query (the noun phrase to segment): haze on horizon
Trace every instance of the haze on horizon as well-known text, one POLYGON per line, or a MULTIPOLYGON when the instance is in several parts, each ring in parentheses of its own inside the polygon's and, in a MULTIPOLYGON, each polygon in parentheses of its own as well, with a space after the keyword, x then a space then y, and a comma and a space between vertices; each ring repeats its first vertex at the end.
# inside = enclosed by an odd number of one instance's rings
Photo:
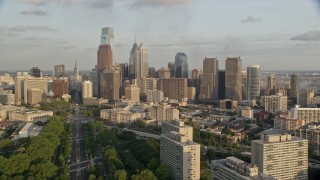
POLYGON ((95 66, 97 59, 96 55, 99 44, 101 27, 114 27, 116 47, 114 50, 117 63, 128 62, 129 54, 136 35, 138 42, 143 42, 149 50, 149 66, 166 67, 168 62, 174 61, 175 53, 184 52, 188 55, 189 69, 202 67, 202 60, 206 57, 219 57, 219 69, 224 69, 224 62, 227 56, 241 56, 244 68, 251 64, 260 64, 263 70, 316 70, 320 68, 319 60, 320 38, 319 24, 320 20, 320 0, 271 0, 267 1, 257 0, 228 0, 224 1, 214 0, 12 0, 8 1, 0 0, 0 70, 27 70, 34 66, 44 70, 51 70, 56 64, 65 64, 67 69, 72 69, 76 59, 81 70, 89 70, 95 66))

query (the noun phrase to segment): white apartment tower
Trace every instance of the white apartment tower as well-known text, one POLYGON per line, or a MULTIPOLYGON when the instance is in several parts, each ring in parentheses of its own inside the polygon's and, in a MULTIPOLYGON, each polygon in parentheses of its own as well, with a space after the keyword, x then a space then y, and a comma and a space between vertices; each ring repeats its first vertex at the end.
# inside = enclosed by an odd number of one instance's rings
POLYGON ((92 82, 87 80, 88 81, 83 81, 82 86, 82 96, 83 100, 85 98, 89 98, 93 97, 93 89, 92 82))
POLYGON ((287 180, 297 179, 298 180, 304 180, 308 179, 308 142, 307 140, 292 136, 289 134, 266 134, 262 133, 260 140, 251 140, 251 164, 254 164, 258 166, 259 172, 271 176, 276 179, 287 180))

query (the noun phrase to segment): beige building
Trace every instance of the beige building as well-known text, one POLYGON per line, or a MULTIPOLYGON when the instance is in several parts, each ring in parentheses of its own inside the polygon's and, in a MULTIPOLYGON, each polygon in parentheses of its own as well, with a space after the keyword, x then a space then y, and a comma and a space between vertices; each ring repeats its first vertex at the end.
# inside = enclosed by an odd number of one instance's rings
POLYGON ((297 137, 294 137, 289 134, 270 134, 262 133, 260 140, 251 140, 251 163, 258 166, 259 172, 274 177, 275 179, 288 180, 296 179, 307 180, 308 178, 308 141, 297 137))
POLYGON ((267 89, 278 89, 278 81, 275 75, 269 75, 268 78, 267 85, 267 89))
POLYGON ((192 72, 191 79, 200 79, 202 75, 202 73, 201 69, 193 69, 192 72))
POLYGON ((320 121, 320 108, 301 108, 299 107, 301 106, 297 105, 293 108, 291 108, 291 117, 294 119, 301 119, 305 120, 306 125, 307 124, 311 122, 320 121))
POLYGON ((274 113, 278 111, 282 111, 287 110, 287 96, 279 95, 271 95, 269 96, 261 96, 261 106, 263 106, 267 112, 274 113))
POLYGON ((32 105, 41 103, 42 101, 43 94, 43 90, 38 88, 31 88, 27 90, 28 95, 27 98, 27 103, 32 105))
POLYGON ((127 85, 129 86, 125 87, 125 98, 128 100, 135 102, 140 102, 140 88, 136 85, 127 85))
POLYGON ((132 80, 132 84, 133 84, 137 85, 140 89, 140 95, 146 95, 148 90, 156 90, 157 88, 157 82, 155 78, 142 78, 138 79, 134 79, 132 80))
POLYGON ((244 107, 246 108, 242 108, 241 111, 241 116, 245 118, 250 118, 248 119, 253 118, 253 113, 254 115, 253 109, 252 111, 251 107, 244 107))
POLYGON ((9 121, 14 121, 31 122, 35 122, 40 121, 44 122, 48 120, 49 117, 53 116, 53 112, 52 111, 48 111, 32 110, 21 110, 23 111, 17 110, 19 111, 15 110, 17 111, 10 111, 9 114, 9 121))
POLYGON ((242 60, 239 58, 241 57, 234 58, 230 58, 228 57, 225 62, 225 98, 233 100, 242 100, 242 60))
POLYGON ((187 95, 188 93, 187 98, 192 101, 196 99, 196 88, 194 87, 188 87, 187 93, 187 95))
POLYGON ((18 76, 14 78, 15 82, 15 103, 16 105, 20 105, 22 103, 27 103, 28 99, 28 89, 36 88, 41 89, 43 93, 47 94, 48 92, 48 79, 44 78, 37 78, 29 76, 18 76))
POLYGON ((121 77, 121 69, 119 65, 112 65, 110 68, 105 70, 101 72, 100 77, 100 84, 101 90, 100 88, 101 97, 112 101, 117 101, 120 99, 120 95, 121 77))
POLYGON ((169 166, 169 173, 173 179, 180 180, 188 180, 186 179, 195 180, 200 180, 200 145, 194 142, 189 140, 187 136, 186 136, 178 132, 172 131, 167 134, 162 134, 160 140, 160 160, 165 163, 169 166))
POLYGON ((158 72, 159 78, 170 78, 171 76, 171 74, 169 68, 165 68, 163 67, 159 69, 158 72))
POLYGON ((203 61, 203 71, 201 83, 200 88, 200 94, 199 99, 202 101, 210 101, 218 99, 218 66, 219 60, 218 62, 217 58, 205 58, 203 61))
POLYGON ((179 110, 176 108, 171 107, 171 105, 165 104, 155 104, 157 105, 153 105, 147 108, 146 108, 148 112, 147 115, 148 118, 151 119, 155 119, 159 124, 164 121, 172 119, 179 119, 179 110))
POLYGON ((308 140, 309 148, 309 149, 317 155, 320 155, 320 122, 314 122, 307 124, 301 127, 297 130, 296 135, 296 136, 300 138, 306 139, 308 140))
POLYGON ((267 176, 263 174, 259 174, 258 167, 255 165, 249 164, 235 157, 228 157, 225 159, 221 159, 212 161, 211 166, 211 179, 216 180, 273 180, 274 178, 267 176))
POLYGON ((9 112, 12 111, 18 110, 21 111, 26 109, 25 107, 21 106, 5 105, 0 105, 0 119, 4 119, 9 118, 9 112))
POLYGON ((107 104, 108 103, 108 99, 105 99, 93 97, 91 98, 84 98, 83 100, 83 104, 87 106, 99 106, 103 104, 107 104))
POLYGON ((301 119, 294 119, 281 115, 280 116, 276 116, 274 119, 274 129, 277 129, 290 131, 299 129, 299 128, 305 124, 305 121, 301 119))
POLYGON ((193 127, 185 125, 183 121, 176 119, 177 120, 170 119, 172 120, 169 120, 162 122, 162 134, 167 134, 171 132, 172 131, 174 131, 184 135, 185 136, 186 136, 189 141, 193 141, 193 127))
POLYGON ((0 87, 0 102, 1 104, 12 105, 14 104, 15 96, 16 95, 12 93, 12 90, 2 90, 0 87))
POLYGON ((157 88, 158 90, 162 90, 164 94, 164 97, 167 97, 171 99, 175 99, 180 100, 188 97, 187 79, 185 78, 171 78, 169 79, 158 79, 157 84, 157 88))
POLYGON ((227 99, 225 100, 221 100, 220 103, 220 108, 221 110, 230 109, 230 110, 235 109, 238 105, 238 101, 236 101, 227 99))
POLYGON ((144 114, 139 112, 134 113, 129 111, 122 108, 118 108, 114 109, 109 109, 101 110, 100 113, 100 117, 104 119, 110 120, 111 122, 118 123, 130 123, 136 121, 136 120, 144 118, 144 114))
POLYGON ((82 84, 82 97, 83 99, 88 98, 92 98, 93 96, 93 89, 92 85, 93 85, 91 81, 85 80, 87 81, 83 81, 82 84))
POLYGON ((147 94, 147 100, 148 102, 159 103, 163 101, 164 100, 164 96, 163 91, 159 90, 147 90, 146 96, 147 94))

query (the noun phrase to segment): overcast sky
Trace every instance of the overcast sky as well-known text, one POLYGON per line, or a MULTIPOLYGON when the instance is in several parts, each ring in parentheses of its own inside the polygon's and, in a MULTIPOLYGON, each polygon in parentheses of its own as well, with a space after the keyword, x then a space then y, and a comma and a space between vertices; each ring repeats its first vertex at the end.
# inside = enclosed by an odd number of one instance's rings
POLYGON ((220 60, 219 67, 223 70, 226 57, 241 56, 243 63, 243 69, 252 64, 260 64, 263 70, 320 70, 320 34, 319 30, 320 14, 320 6, 317 0, 0 0, 0 70, 27 70, 34 66, 44 70, 52 70, 54 65, 65 64, 67 69, 72 69, 76 59, 81 70, 90 70, 96 65, 96 53, 100 40, 101 27, 113 27, 116 45, 115 50, 116 63, 128 62, 129 54, 136 35, 138 42, 143 42, 149 50, 149 66, 161 67, 167 66, 167 62, 174 61, 176 52, 184 52, 188 55, 189 69, 202 68, 202 60, 206 57, 216 57, 220 60))

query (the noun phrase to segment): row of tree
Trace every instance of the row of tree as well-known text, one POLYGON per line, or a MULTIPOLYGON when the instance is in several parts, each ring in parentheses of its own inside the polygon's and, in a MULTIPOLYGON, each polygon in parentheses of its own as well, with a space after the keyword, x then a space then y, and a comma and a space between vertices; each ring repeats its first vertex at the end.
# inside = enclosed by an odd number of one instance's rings
POLYGON ((65 125, 62 118, 59 116, 54 116, 49 119, 47 124, 43 128, 42 132, 37 136, 30 139, 29 143, 23 146, 16 148, 20 150, 7 157, 0 156, 0 179, 9 179, 12 177, 15 179, 45 179, 49 178, 54 179, 69 179, 69 167, 68 162, 71 149, 71 139, 70 141, 71 128, 69 125, 65 125))

